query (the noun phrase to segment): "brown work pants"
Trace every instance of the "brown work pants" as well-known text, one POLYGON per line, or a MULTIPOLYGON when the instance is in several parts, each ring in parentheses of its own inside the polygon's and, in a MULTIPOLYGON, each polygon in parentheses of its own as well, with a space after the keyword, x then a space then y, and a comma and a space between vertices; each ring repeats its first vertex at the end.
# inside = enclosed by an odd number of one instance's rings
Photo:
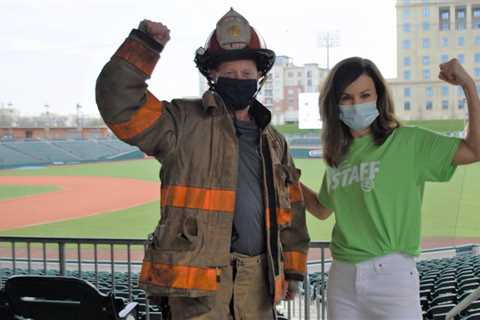
POLYGON ((219 286, 217 292, 211 296, 195 298, 183 297, 169 297, 169 304, 173 320, 182 320, 186 319, 197 320, 267 320, 276 319, 272 298, 268 292, 267 281, 267 263, 264 255, 251 257, 235 253, 231 253, 231 265, 224 268, 221 273, 219 286))

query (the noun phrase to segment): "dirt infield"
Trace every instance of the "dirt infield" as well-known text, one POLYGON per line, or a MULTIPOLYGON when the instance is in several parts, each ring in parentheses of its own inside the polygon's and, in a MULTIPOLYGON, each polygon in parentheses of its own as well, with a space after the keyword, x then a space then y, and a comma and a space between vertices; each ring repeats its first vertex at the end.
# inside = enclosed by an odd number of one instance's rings
POLYGON ((125 209, 160 199, 159 183, 132 179, 91 176, 56 177, 52 176, 29 176, 25 177, 9 176, 0 176, 0 185, 54 185, 58 187, 59 191, 45 193, 0 201, 0 210, 1 214, 0 225, 0 230, 3 230, 78 218, 125 209))
MULTIPOLYGON (((19 198, 0 201, 0 230, 4 230, 77 218, 116 211, 136 206, 159 199, 159 183, 133 179, 91 176, 56 177, 52 176, 29 176, 25 177, 15 176, 0 176, 0 185, 54 185, 58 187, 59 191, 27 196, 19 198)), ((439 237, 437 238, 424 238, 422 242, 422 249, 456 246, 469 243, 480 243, 480 238, 465 238, 439 237)), ((320 249, 310 249, 308 260, 316 260, 321 258, 320 249)), ((331 257, 328 248, 325 253, 325 257, 331 257)))

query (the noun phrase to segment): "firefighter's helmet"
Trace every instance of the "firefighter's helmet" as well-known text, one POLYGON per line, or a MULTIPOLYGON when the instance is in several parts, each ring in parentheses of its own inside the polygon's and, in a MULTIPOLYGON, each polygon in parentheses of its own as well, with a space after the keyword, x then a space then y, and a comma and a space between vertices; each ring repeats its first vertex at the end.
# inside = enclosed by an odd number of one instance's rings
POLYGON ((197 51, 194 60, 199 70, 210 81, 209 70, 214 69, 222 62, 244 59, 251 59, 255 61, 258 70, 264 77, 272 67, 275 60, 275 53, 271 50, 267 49, 264 41, 258 33, 248 22, 244 17, 231 8, 218 22, 215 29, 208 38, 205 47, 200 47, 197 51))

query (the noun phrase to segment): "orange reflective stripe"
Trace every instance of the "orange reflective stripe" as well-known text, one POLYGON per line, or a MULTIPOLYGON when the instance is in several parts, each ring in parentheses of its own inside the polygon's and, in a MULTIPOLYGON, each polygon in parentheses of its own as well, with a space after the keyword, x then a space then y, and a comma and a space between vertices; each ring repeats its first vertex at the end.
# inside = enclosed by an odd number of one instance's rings
POLYGON ((276 304, 280 302, 284 297, 285 279, 283 272, 281 275, 276 277, 275 280, 274 299, 274 303, 276 304))
POLYGON ((157 263, 153 264, 149 261, 145 260, 143 263, 139 281, 145 283, 149 283, 157 286, 170 288, 195 289, 209 291, 213 291, 217 290, 217 268, 203 268, 186 266, 170 265, 157 263))
POLYGON ((232 213, 234 212, 235 202, 235 191, 220 189, 210 189, 194 187, 180 186, 167 186, 162 188, 161 193, 161 206, 171 206, 175 207, 199 209, 211 211, 218 211, 232 213))
POLYGON ((277 210, 277 223, 281 225, 290 224, 293 218, 292 210, 289 209, 279 208, 277 210))
POLYGON ((269 229, 270 229, 271 226, 270 221, 270 209, 268 208, 266 208, 265 213, 265 218, 266 228, 269 229))
POLYGON ((293 184, 288 187, 289 197, 291 203, 300 202, 304 202, 303 195, 299 182, 293 184))
POLYGON ((128 37, 125 41, 120 47, 114 55, 121 58, 125 60, 137 68, 146 75, 149 76, 151 75, 156 64, 159 58, 159 54, 152 49, 151 49, 141 41, 132 37, 128 37))
POLYGON ((124 140, 132 138, 136 136, 152 126, 162 114, 164 107, 164 103, 159 101, 154 95, 147 91, 146 102, 133 115, 130 120, 122 123, 114 124, 108 124, 111 129, 119 138, 124 140))
POLYGON ((283 253, 284 261, 284 267, 285 271, 292 271, 300 273, 305 273, 306 269, 307 255, 301 252, 295 251, 288 251, 290 252, 285 252, 283 253))

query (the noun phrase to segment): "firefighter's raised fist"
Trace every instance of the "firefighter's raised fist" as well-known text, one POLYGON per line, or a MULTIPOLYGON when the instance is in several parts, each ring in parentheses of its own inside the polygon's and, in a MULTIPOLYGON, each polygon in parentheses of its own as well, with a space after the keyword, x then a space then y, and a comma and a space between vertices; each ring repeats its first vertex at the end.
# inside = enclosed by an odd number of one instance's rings
POLYGON ((167 26, 159 22, 150 21, 145 19, 140 24, 140 29, 148 33, 158 42, 164 46, 166 45, 166 44, 170 39, 170 31, 167 26))

